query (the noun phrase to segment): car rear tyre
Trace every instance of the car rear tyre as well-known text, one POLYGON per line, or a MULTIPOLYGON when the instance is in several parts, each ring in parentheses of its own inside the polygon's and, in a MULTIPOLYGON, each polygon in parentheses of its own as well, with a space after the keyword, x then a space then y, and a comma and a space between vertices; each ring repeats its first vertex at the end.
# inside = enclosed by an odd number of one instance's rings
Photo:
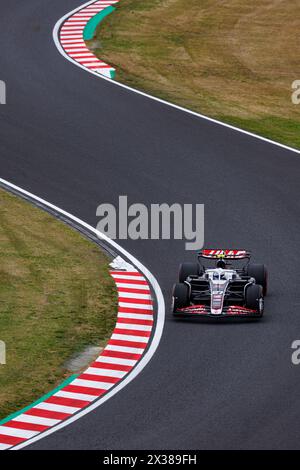
POLYGON ((257 284, 261 285, 263 289, 263 295, 266 296, 268 287, 268 275, 267 271, 266 266, 262 264, 258 264, 250 263, 247 268, 247 275, 251 277, 255 278, 257 284))
POLYGON ((187 263, 182 263, 179 268, 179 282, 182 283, 186 280, 188 276, 193 275, 194 275, 198 276, 200 273, 200 267, 198 263, 190 262, 185 262, 187 263))
POLYGON ((183 283, 176 283, 178 284, 174 284, 173 289, 172 297, 173 301, 173 312, 174 312, 178 309, 186 307, 189 305, 189 290, 188 285, 187 285, 183 283))
POLYGON ((263 298, 263 290, 262 286, 257 284, 254 284, 249 286, 246 290, 246 306, 247 308, 255 310, 259 312, 262 317, 263 314, 264 305, 263 298))

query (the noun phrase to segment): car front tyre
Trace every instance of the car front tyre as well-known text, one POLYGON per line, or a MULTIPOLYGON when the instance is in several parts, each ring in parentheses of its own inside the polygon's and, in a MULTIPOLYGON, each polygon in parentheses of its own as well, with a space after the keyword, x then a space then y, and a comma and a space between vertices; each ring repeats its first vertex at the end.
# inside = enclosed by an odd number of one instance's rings
POLYGON ((179 283, 183 283, 188 277, 188 276, 193 275, 198 276, 200 273, 200 267, 198 263, 192 262, 188 262, 180 264, 179 271, 179 283))
POLYGON ((183 283, 176 283, 178 284, 174 284, 173 288, 172 297, 172 308, 174 314, 178 309, 186 307, 189 305, 189 290, 188 285, 187 285, 183 283))
POLYGON ((257 284, 261 285, 263 289, 263 295, 265 296, 267 295, 268 285, 268 274, 266 266, 262 264, 249 263, 248 267, 247 268, 247 275, 254 278, 255 279, 257 284))
POLYGON ((262 285, 254 284, 249 286, 246 290, 246 297, 245 301, 246 307, 252 310, 256 310, 259 314, 261 316, 263 315, 264 307, 263 289, 262 285))

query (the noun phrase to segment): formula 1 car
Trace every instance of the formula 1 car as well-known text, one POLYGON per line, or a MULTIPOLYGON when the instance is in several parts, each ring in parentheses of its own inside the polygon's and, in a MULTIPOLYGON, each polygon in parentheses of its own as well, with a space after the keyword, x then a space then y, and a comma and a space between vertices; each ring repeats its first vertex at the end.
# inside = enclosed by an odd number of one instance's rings
POLYGON ((216 250, 204 249, 198 253, 198 262, 181 264, 179 271, 179 282, 173 286, 172 301, 173 313, 175 317, 188 317, 192 316, 221 318, 228 317, 247 317, 258 318, 262 317, 264 309, 264 297, 267 293, 268 276, 265 265, 250 263, 251 252, 243 250, 216 250), (213 267, 205 267, 205 260, 216 260, 213 267), (243 265, 233 268, 232 264, 238 264, 242 260, 246 260, 243 265))

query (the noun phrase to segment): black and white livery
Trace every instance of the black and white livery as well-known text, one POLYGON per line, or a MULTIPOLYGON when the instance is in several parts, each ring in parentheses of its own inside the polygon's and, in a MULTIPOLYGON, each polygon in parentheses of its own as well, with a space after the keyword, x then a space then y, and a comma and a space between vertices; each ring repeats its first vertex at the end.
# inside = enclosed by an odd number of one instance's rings
POLYGON ((268 278, 266 266, 250 262, 251 253, 244 250, 213 250, 205 249, 198 253, 198 262, 181 264, 179 271, 179 282, 173 286, 172 303, 173 314, 177 317, 186 316, 197 316, 221 318, 228 317, 247 317, 258 318, 262 317, 264 309, 264 297, 267 293, 267 286, 268 278), (214 266, 205 266, 205 260, 215 260, 214 266), (239 266, 241 260, 245 261, 239 266))

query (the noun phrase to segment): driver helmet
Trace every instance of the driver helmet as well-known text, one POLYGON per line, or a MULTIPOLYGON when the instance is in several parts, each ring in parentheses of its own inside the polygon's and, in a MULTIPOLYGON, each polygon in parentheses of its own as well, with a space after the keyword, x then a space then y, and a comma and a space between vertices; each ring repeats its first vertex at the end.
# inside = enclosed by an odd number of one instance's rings
POLYGON ((219 259, 217 262, 217 267, 223 269, 227 268, 226 267, 226 264, 224 260, 223 259, 219 259))

